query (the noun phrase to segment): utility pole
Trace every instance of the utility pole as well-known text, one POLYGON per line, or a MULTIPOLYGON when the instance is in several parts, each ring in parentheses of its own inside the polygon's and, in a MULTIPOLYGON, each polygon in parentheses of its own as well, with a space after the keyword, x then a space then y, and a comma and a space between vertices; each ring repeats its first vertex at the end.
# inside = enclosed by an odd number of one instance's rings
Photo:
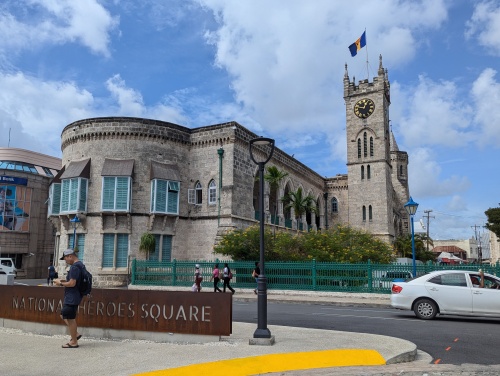
POLYGON ((427 235, 426 243, 427 253, 429 250, 429 228, 430 218, 435 218, 434 216, 430 216, 430 213, 434 210, 424 210, 424 217, 428 218, 427 219, 427 220, 426 237, 427 235))
POLYGON ((476 242, 478 249, 478 262, 481 263, 482 263, 482 254, 481 243, 480 234, 478 239, 477 229, 483 227, 479 225, 475 225, 470 227, 474 228, 476 242))

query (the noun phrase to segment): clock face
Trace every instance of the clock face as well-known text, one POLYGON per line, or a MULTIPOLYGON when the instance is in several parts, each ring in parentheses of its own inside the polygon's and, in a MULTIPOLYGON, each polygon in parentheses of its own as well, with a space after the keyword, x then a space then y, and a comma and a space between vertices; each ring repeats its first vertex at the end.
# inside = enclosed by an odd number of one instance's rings
POLYGON ((365 119, 367 118, 374 112, 375 106, 374 102, 370 99, 366 98, 360 100, 356 103, 354 107, 354 114, 360 118, 365 119))

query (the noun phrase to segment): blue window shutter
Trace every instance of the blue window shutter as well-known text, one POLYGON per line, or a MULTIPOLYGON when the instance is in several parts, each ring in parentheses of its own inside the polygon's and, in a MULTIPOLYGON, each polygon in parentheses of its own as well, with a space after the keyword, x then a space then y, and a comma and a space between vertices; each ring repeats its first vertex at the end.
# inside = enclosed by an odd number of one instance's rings
POLYGON ((117 234, 117 245, 116 266, 118 268, 127 267, 128 251, 128 234, 117 234))
POLYGON ((163 237, 162 250, 162 254, 161 261, 164 262, 170 262, 171 260, 172 237, 171 235, 164 235, 163 237))
POLYGON ((150 253, 148 259, 152 261, 158 261, 159 259, 159 250, 161 235, 154 235, 155 237, 155 247, 154 252, 150 253))
POLYGON ((102 267, 113 267, 114 263, 114 239, 115 235, 113 234, 104 234, 103 237, 103 250, 102 267))
POLYGON ((78 258, 82 261, 84 261, 85 241, 85 234, 77 234, 77 240, 78 254, 78 258))
POLYGON ((66 179, 62 181, 61 200, 60 212, 65 212, 69 210, 69 205, 70 185, 70 181, 66 179))
POLYGON ((167 200, 167 182, 164 180, 157 180, 156 183, 156 201, 155 212, 162 212, 162 213, 166 212, 167 200))
POLYGON ((179 192, 180 191, 179 182, 173 182, 169 181, 168 184, 168 205, 167 212, 173 214, 178 214, 179 192))
POLYGON ((80 192, 79 205, 78 210, 82 212, 86 212, 87 204, 87 188, 88 180, 86 179, 80 179, 80 192))
POLYGON ((113 210, 114 208, 115 185, 115 178, 113 177, 104 177, 103 179, 102 198, 102 210, 113 210))
POLYGON ((60 213, 61 203, 61 184, 59 183, 54 183, 53 185, 52 183, 51 194, 51 214, 58 214, 60 213))
POLYGON ((151 181, 151 190, 150 209, 150 213, 153 213, 154 211, 156 196, 156 181, 155 179, 151 181))
POLYGON ((128 207, 129 197, 129 177, 116 177, 116 201, 115 210, 128 210, 129 206, 128 207))
POLYGON ((72 178, 74 179, 70 179, 70 184, 69 205, 69 211, 75 211, 77 210, 78 198, 78 193, 79 179, 77 178, 72 178))

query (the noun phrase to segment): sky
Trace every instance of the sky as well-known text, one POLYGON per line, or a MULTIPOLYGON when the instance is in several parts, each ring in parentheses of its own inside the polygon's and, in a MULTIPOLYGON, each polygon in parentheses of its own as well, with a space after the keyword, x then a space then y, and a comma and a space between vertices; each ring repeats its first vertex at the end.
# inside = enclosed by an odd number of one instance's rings
POLYGON ((343 98, 343 79, 346 63, 351 80, 374 79, 381 54, 391 82, 391 126, 400 150, 408 152, 410 195, 419 205, 414 221, 427 223, 425 211, 429 211, 429 235, 436 240, 469 238, 486 223, 485 210, 500 205, 500 170, 498 166, 500 142, 500 2, 493 0, 389 0, 365 1, 356 7, 351 1, 304 0, 2 0, 0 9, 0 147, 17 147, 61 158, 61 132, 66 125, 85 118, 105 116, 129 116, 157 119, 192 128, 230 121, 235 121, 261 136, 275 138, 277 146, 323 176, 331 177, 347 172, 346 161, 345 106, 343 98), (347 48, 366 30, 367 45, 353 58, 347 48))

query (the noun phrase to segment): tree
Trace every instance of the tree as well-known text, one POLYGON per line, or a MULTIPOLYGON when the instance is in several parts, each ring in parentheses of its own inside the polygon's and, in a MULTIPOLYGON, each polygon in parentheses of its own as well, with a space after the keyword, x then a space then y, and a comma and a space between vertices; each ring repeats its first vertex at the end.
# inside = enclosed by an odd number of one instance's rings
MULTIPOLYGON (((390 263, 393 259, 393 250, 391 246, 367 232, 347 226, 338 225, 320 232, 293 233, 289 231, 277 231, 275 239, 271 236, 269 228, 265 228, 265 258, 269 261, 309 261, 313 259, 320 262, 363 263, 369 260, 375 263, 390 263)), ((253 226, 245 229, 238 229, 226 234, 214 249, 215 253, 229 256, 234 260, 259 260, 259 247, 260 233, 259 226, 253 226)))
POLYGON ((146 254, 146 255, 155 251, 156 241, 155 237, 153 234, 149 233, 145 232, 147 233, 143 233, 141 237, 139 246, 139 250, 146 254))
POLYGON ((500 238, 500 208, 489 208, 485 213, 488 219, 488 222, 485 227, 490 231, 491 231, 496 234, 497 237, 500 238))
POLYGON ((292 191, 287 193, 282 199, 285 205, 285 209, 293 209, 295 218, 298 224, 297 231, 298 231, 302 216, 306 213, 316 213, 317 209, 314 197, 310 195, 305 196, 301 186, 294 192, 292 191))
MULTIPOLYGON (((415 244, 415 258, 423 262, 431 261, 435 261, 435 254, 431 251, 427 251, 427 239, 430 245, 433 245, 433 242, 431 238, 428 239, 426 234, 415 234, 414 238, 415 244)), ((394 244, 394 248, 397 253, 404 257, 412 258, 413 255, 412 250, 412 240, 411 234, 406 234, 397 238, 394 244)))
MULTIPOLYGON (((270 186, 271 196, 275 201, 277 193, 280 184, 285 177, 288 176, 288 173, 278 169, 276 166, 267 166, 266 172, 264 176, 264 180, 268 182, 270 186)), ((274 217, 276 222, 277 214, 278 209, 276 204, 274 207, 274 217)), ((272 223, 275 224, 277 223, 272 223)))

